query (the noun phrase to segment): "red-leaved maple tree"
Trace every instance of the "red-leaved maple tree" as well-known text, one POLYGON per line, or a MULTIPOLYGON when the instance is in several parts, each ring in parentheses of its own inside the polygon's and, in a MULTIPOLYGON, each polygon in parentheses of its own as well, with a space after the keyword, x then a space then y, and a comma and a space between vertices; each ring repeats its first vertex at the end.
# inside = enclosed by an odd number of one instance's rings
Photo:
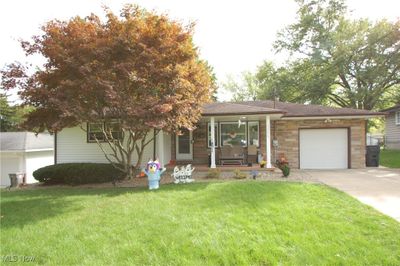
POLYGON ((136 6, 125 6, 119 17, 106 8, 106 20, 102 21, 99 17, 93 14, 85 18, 75 17, 67 21, 53 20, 42 26, 43 34, 35 37, 29 42, 21 41, 22 47, 27 55, 40 54, 47 59, 44 67, 33 71, 18 63, 8 65, 2 72, 2 88, 7 89, 18 88, 23 102, 36 108, 28 116, 23 126, 29 130, 57 132, 67 127, 79 126, 86 131, 85 123, 98 122, 117 121, 122 137, 115 137, 105 127, 103 131, 105 142, 97 142, 110 162, 131 177, 140 166, 144 149, 152 140, 153 132, 165 131, 176 132, 183 128, 192 129, 200 117, 202 104, 209 101, 214 89, 211 73, 206 62, 199 59, 198 51, 192 42, 193 24, 186 25, 170 19, 167 15, 147 11, 136 6), (138 159, 133 163, 135 151, 138 159))

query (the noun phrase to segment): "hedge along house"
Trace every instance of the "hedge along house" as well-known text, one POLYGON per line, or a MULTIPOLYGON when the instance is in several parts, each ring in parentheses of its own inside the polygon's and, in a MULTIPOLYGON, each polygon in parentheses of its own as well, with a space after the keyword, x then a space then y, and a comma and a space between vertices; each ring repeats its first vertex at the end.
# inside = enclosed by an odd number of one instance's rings
MULTIPOLYGON (((222 164, 247 164, 251 157, 261 155, 266 162, 267 169, 273 167, 273 163, 278 157, 283 155, 288 160, 291 167, 305 169, 334 169, 361 168, 365 167, 366 121, 370 118, 384 116, 385 113, 346 108, 335 108, 316 105, 307 105, 269 101, 249 101, 245 102, 217 102, 204 105, 202 115, 196 129, 192 131, 184 130, 182 135, 172 135, 162 132, 158 134, 153 142, 147 146, 143 154, 143 166, 149 158, 158 157, 163 166, 172 161, 179 165, 187 163, 209 165, 212 169, 222 164)), ((106 159, 95 140, 94 135, 101 139, 102 127, 115 128, 115 134, 118 134, 118 125, 99 122, 62 130, 56 134, 55 163, 82 162, 90 162, 107 163, 106 159)))

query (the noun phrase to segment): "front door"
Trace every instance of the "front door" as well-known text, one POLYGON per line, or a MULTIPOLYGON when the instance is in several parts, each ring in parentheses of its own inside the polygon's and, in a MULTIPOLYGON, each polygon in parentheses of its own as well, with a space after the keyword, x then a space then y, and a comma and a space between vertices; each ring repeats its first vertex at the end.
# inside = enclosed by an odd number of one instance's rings
POLYGON ((176 160, 193 160, 192 133, 193 132, 185 129, 183 130, 182 131, 182 135, 177 135, 176 138, 176 160))

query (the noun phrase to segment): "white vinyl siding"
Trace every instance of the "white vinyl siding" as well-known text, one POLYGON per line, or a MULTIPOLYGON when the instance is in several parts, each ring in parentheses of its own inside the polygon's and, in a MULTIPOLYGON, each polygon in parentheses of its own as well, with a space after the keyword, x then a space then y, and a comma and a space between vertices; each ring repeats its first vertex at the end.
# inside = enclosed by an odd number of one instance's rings
POLYGON ((398 118, 399 120, 399 114, 398 114, 400 111, 390 112, 389 114, 386 118, 385 125, 385 146, 389 149, 400 149, 400 124, 395 123, 398 118), (397 112, 397 116, 396 118, 396 114, 397 112))
POLYGON ((1 169, 1 179, 0 186, 3 187, 9 186, 10 184, 9 174, 14 173, 20 172, 24 172, 23 152, 3 153, 4 152, 0 153, 1 169))
MULTIPOLYGON (((57 163, 87 162, 100 163, 109 163, 104 154, 100 148, 97 143, 87 143, 87 134, 83 129, 79 127, 74 127, 72 128, 66 128, 61 131, 57 133, 57 163)), ((144 166, 147 159, 153 157, 153 152, 154 146, 152 142, 147 145, 143 154, 142 161, 142 166, 144 166)), ((107 143, 102 143, 104 148, 107 153, 112 153, 107 143)), ((148 139, 153 138, 153 132, 149 132, 148 139)), ((133 161, 136 162, 137 158, 137 155, 135 151, 133 161)), ((86 124, 82 127, 86 129, 86 124)))
POLYGON ((167 133, 164 132, 163 134, 164 134, 163 140, 164 142, 164 149, 163 147, 164 153, 164 163, 165 165, 169 163, 171 159, 171 135, 167 133))
POLYGON ((37 182, 34 178, 32 173, 36 170, 45 166, 52 165, 54 164, 54 153, 52 149, 51 151, 47 151, 27 152, 25 153, 26 171, 26 179, 27 183, 32 183, 37 182))
MULTIPOLYGON (((168 164, 170 162, 171 158, 171 135, 165 132, 163 132, 163 154, 162 156, 164 165, 168 164)), ((159 149, 159 142, 158 144, 159 139, 158 137, 156 141, 157 143, 156 148, 156 152, 155 157, 161 159, 161 155, 159 149)), ((143 159, 146 163, 148 160, 148 159, 152 159, 152 156, 150 157, 143 158, 143 159)), ((154 146, 153 143, 149 144, 154 146)))
POLYGON ((54 153, 52 149, 47 151, 21 152, 0 152, 1 168, 1 180, 0 187, 10 186, 9 173, 25 173, 27 183, 33 183, 37 182, 32 175, 34 171, 45 166, 54 164, 54 153))

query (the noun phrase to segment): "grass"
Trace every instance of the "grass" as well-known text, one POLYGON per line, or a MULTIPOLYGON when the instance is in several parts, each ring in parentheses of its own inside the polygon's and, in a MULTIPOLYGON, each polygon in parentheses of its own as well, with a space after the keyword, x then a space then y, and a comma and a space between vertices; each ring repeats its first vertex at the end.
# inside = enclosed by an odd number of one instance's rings
POLYGON ((400 265, 400 224, 341 192, 322 185, 281 182, 245 181, 233 181, 161 186, 160 190, 151 192, 144 189, 104 189, 60 188, 23 191, 1 191, 1 255, 34 256, 36 264, 55 265, 149 265, 351 265, 400 265))
POLYGON ((389 150, 385 149, 380 151, 380 165, 391 168, 400 168, 400 150, 389 150))

